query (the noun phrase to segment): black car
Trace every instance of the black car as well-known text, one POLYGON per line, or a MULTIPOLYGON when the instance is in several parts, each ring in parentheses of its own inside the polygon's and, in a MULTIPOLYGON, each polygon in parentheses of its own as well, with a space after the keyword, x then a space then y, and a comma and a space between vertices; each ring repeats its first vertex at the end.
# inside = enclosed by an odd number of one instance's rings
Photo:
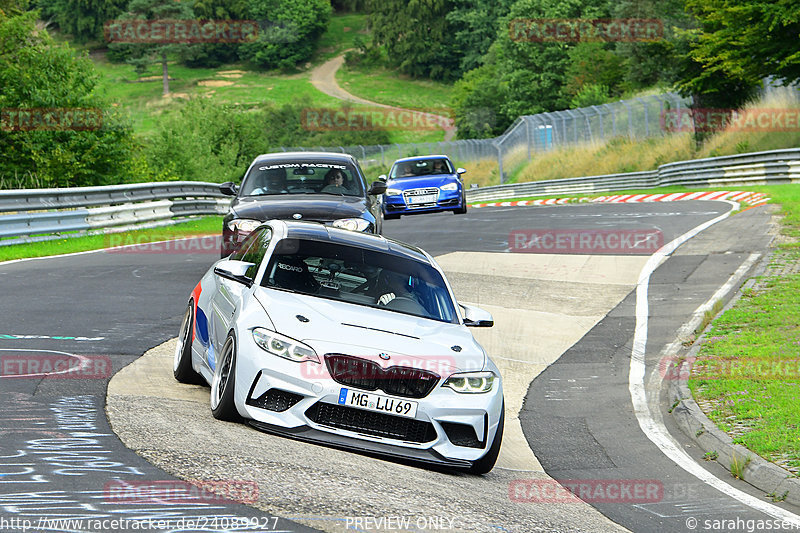
POLYGON ((364 175, 356 159, 348 154, 317 152, 286 152, 259 155, 249 167, 240 186, 228 181, 220 185, 220 189, 224 194, 235 196, 229 213, 223 220, 223 230, 222 257, 229 255, 243 239, 261 223, 271 219, 293 219, 320 222, 341 228, 369 233, 380 234, 382 229, 382 212, 378 196, 385 192, 385 183, 378 181, 367 187, 364 175))

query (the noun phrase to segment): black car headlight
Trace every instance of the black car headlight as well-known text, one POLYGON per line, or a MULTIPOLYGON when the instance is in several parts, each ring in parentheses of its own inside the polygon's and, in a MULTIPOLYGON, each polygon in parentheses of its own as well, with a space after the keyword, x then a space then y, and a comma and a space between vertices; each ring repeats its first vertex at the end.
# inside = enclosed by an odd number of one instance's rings
POLYGON ((450 388, 456 392, 461 393, 472 393, 470 394, 485 393, 491 391, 496 375, 490 371, 484 371, 482 372, 473 372, 457 373, 453 374, 446 380, 442 386, 450 388))
POLYGON ((332 222, 332 226, 338 228, 354 231, 363 232, 368 230, 370 226, 370 222, 364 219, 358 218, 348 218, 344 219, 339 219, 332 222))
POLYGON ((234 219, 229 221, 227 225, 229 230, 233 231, 237 231, 244 234, 250 233, 256 229, 262 222, 258 220, 248 219, 234 219))
POLYGON ((273 331, 263 328, 257 327, 252 330, 253 339, 260 348, 274 355, 296 362, 310 361, 320 363, 319 358, 313 348, 299 341, 273 331))

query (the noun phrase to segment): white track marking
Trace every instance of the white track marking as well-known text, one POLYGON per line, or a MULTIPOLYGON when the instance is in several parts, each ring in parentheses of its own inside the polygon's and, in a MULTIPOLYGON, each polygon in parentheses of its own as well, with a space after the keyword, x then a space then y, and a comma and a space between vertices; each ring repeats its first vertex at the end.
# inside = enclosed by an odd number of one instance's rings
MULTIPOLYGON (((680 467, 706 484, 750 507, 772 517, 800 526, 800 517, 790 512, 752 496, 732 486, 713 475, 695 462, 668 432, 665 427, 654 419, 649 407, 644 380, 646 371, 645 358, 648 328, 648 289, 650 277, 657 267, 682 244, 702 231, 728 217, 731 210, 694 228, 667 244, 654 254, 650 258, 642 270, 636 290, 636 322, 629 374, 629 388, 635 414, 643 432, 664 454, 680 467)), ((732 206, 732 210, 738 209, 738 203, 727 201, 732 206)))

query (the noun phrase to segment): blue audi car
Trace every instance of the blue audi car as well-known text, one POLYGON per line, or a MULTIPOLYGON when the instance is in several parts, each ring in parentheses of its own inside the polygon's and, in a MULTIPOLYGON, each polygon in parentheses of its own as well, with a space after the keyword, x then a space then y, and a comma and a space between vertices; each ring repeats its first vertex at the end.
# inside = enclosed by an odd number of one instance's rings
POLYGON ((385 219, 395 219, 403 215, 444 211, 452 211, 456 214, 463 214, 467 212, 466 193, 461 177, 466 170, 462 168, 455 169, 448 157, 443 155, 430 155, 405 158, 395 161, 388 176, 383 175, 378 178, 386 182, 387 188, 383 198, 383 213, 385 219))

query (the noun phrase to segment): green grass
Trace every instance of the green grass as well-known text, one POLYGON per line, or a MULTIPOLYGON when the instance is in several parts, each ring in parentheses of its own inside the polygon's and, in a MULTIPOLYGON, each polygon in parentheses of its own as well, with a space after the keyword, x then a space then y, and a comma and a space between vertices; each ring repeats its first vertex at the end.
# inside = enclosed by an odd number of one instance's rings
MULTIPOLYGON (((800 274, 763 278, 763 288, 745 290, 736 304, 714 321, 698 354, 689 385, 696 399, 710 401, 714 408, 705 414, 722 429, 730 432, 735 430, 735 442, 768 459, 788 458, 791 464, 800 465, 800 274)), ((797 237, 800 233, 800 188, 796 184, 757 188, 771 196, 774 202, 780 204, 784 214, 782 234, 797 237)), ((800 262, 800 246, 796 244, 783 244, 777 249, 772 261, 782 264, 800 262)))
POLYGON ((361 35, 362 39, 366 38, 367 34, 365 30, 367 16, 363 14, 341 14, 332 16, 327 29, 325 33, 321 36, 317 50, 314 57, 314 63, 320 63, 338 55, 349 49, 354 48, 356 36, 361 35))
POLYGON ((5 261, 24 258, 40 257, 94 250, 126 244, 138 244, 148 242, 156 242, 181 237, 200 235, 220 235, 222 225, 222 216, 210 216, 194 219, 170 226, 109 234, 75 237, 39 242, 0 246, 0 261, 5 261))
POLYGON ((152 133, 163 114, 179 109, 181 100, 194 96, 212 98, 217 102, 235 104, 246 106, 268 102, 282 104, 295 102, 301 98, 307 98, 311 105, 322 107, 339 107, 340 101, 318 91, 309 80, 309 74, 284 75, 268 72, 247 71, 242 65, 235 64, 213 69, 190 68, 176 63, 170 63, 169 69, 171 97, 163 98, 160 65, 151 65, 148 71, 141 76, 137 75, 131 65, 112 63, 100 55, 94 55, 93 60, 101 76, 98 91, 117 107, 129 113, 133 121, 135 132, 146 135, 152 133))
POLYGON ((345 65, 337 73, 337 81, 339 85, 354 95, 373 101, 384 104, 413 109, 420 109, 443 113, 449 113, 449 106, 452 90, 452 85, 428 80, 416 80, 389 70, 381 69, 372 69, 352 68, 345 65))

